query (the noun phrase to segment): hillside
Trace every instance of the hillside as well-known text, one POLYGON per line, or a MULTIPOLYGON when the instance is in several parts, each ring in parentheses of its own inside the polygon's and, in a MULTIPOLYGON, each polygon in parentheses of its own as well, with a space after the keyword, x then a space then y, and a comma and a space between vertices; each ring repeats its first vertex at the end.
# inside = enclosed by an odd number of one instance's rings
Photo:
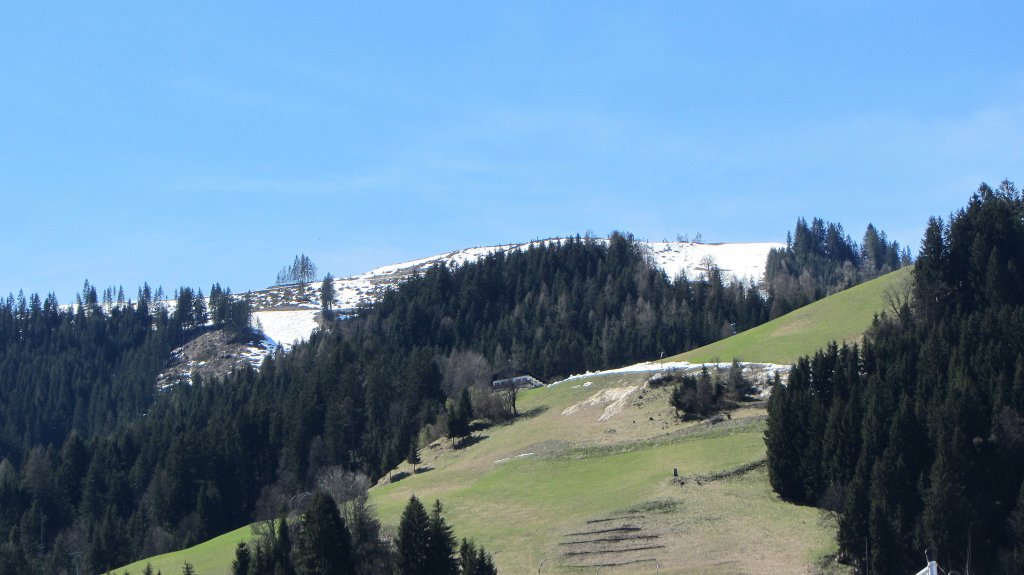
MULTIPOLYGON (((729 357, 754 358, 758 353, 783 364, 836 338, 854 341, 886 305, 886 291, 908 280, 910 271, 902 270, 841 293, 722 342, 673 358, 677 362, 650 363, 573 377, 553 385, 521 393, 519 407, 524 415, 514 423, 479 430, 469 446, 456 450, 443 438, 422 449, 418 473, 405 462, 395 470, 396 482, 383 477, 369 493, 384 525, 396 526, 404 504, 413 493, 425 501, 441 500, 458 536, 473 537, 493 553, 501 572, 579 572, 581 565, 603 566, 602 573, 837 573, 844 568, 823 559, 835 552, 834 528, 816 509, 784 503, 771 489, 764 466, 764 409, 755 404, 737 411, 725 422, 678 422, 667 404, 668 388, 651 389, 646 383, 659 369, 688 369, 686 361, 729 357), (672 477, 677 468, 683 480, 672 477)), ((185 560, 204 565, 203 575, 227 575, 235 543, 250 536, 247 526, 187 550, 149 559, 155 568, 174 573, 185 560)), ((788 367, 768 364, 747 367, 762 384, 775 369, 785 377, 788 367)), ((141 572, 147 559, 117 570, 141 572)))
MULTIPOLYGON (((543 573, 573 573, 585 566, 606 573, 771 573, 820 572, 822 559, 834 551, 831 529, 814 509, 784 503, 770 490, 764 469, 764 409, 754 406, 738 410, 725 422, 677 422, 667 404, 668 388, 648 388, 649 371, 619 371, 578 377, 521 394, 520 407, 524 415, 516 423, 479 430, 467 447, 455 450, 445 438, 421 449, 422 462, 414 475, 408 463, 397 468, 393 484, 386 475, 369 493, 383 523, 394 527, 410 494, 429 502, 440 498, 458 537, 472 537, 490 551, 502 573, 526 573, 541 568, 543 573), (672 477, 676 468, 682 479, 672 477)), ((187 559, 205 575, 228 575, 234 545, 250 535, 247 527, 186 550, 137 562, 115 571, 140 573, 147 561, 164 572, 176 572, 187 559)))
POLYGON ((770 490, 763 469, 755 467, 764 456, 762 409, 742 409, 722 424, 677 423, 667 403, 667 390, 644 387, 649 373, 598 374, 525 393, 521 402, 526 419, 513 425, 482 430, 477 443, 454 452, 444 439, 422 450, 423 465, 431 470, 407 476, 392 484, 383 479, 370 493, 384 523, 395 525, 404 504, 412 493, 425 500, 441 499, 458 534, 474 537, 495 554, 495 561, 504 573, 527 573, 542 566, 542 573, 577 573, 582 566, 610 573, 790 573, 808 571, 833 549, 830 530, 819 522, 817 511, 783 503, 770 490), (680 482, 673 477, 674 468, 684 477, 680 482))
MULTIPOLYGON (((252 340, 234 347, 210 345, 210 337, 194 346, 209 350, 201 353, 184 346, 173 351, 171 359, 157 384, 162 388, 170 382, 189 380, 194 373, 207 377, 221 377, 233 368, 248 364, 258 368, 265 357, 280 346, 289 350, 296 342, 305 341, 320 324, 320 281, 304 285, 297 284, 274 286, 245 293, 251 300, 256 334, 252 340), (219 357, 220 361, 212 362, 210 357, 219 357)), ((733 279, 746 282, 758 282, 763 275, 767 256, 770 250, 784 245, 772 242, 750 243, 712 243, 678 242, 639 242, 647 252, 652 263, 672 279, 684 273, 691 279, 706 274, 709 262, 718 266, 726 280, 733 279)), ((563 243, 565 239, 556 238, 525 243, 467 248, 410 261, 382 266, 355 276, 334 279, 336 311, 339 317, 355 314, 359 308, 376 303, 386 291, 440 263, 452 266, 465 265, 493 253, 526 250, 546 245, 563 243)), ((171 313, 176 307, 174 299, 159 303, 171 313)), ((608 243, 606 238, 594 238, 600 244, 608 243)))
POLYGON ((803 355, 812 354, 829 341, 852 343, 859 340, 874 318, 888 307, 886 295, 888 291, 908 289, 912 268, 907 267, 825 298, 761 325, 717 342, 668 358, 663 361, 716 362, 737 359, 744 361, 763 361, 788 364, 803 355))

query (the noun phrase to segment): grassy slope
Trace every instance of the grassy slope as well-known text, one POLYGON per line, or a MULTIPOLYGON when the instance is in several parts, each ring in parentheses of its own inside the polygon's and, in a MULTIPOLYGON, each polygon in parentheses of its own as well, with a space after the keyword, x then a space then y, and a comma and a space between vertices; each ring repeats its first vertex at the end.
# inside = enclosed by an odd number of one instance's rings
POLYGON ((190 548, 148 558, 114 570, 115 574, 122 574, 127 571, 134 575, 138 575, 142 573, 147 563, 151 564, 155 574, 159 569, 165 575, 176 575, 182 572, 183 562, 188 561, 193 565, 198 575, 228 575, 237 543, 254 539, 253 526, 245 526, 221 535, 190 548))
POLYGON ((871 323, 874 316, 885 308, 885 290, 910 280, 911 268, 907 267, 818 301, 771 321, 723 340, 668 358, 663 361, 689 361, 694 363, 739 360, 780 363, 791 363, 801 356, 813 353, 830 341, 851 342, 858 340, 871 323))
MULTIPOLYGON (((832 532, 814 509, 782 503, 771 491, 763 469, 738 477, 700 485, 692 481, 680 487, 671 480, 673 467, 687 476, 731 469, 764 457, 762 410, 750 409, 739 411, 730 422, 714 428, 675 422, 667 405, 667 390, 645 390, 642 400, 638 394, 623 412, 605 421, 598 421, 604 406, 585 408, 567 417, 561 410, 605 388, 643 384, 647 374, 625 374, 591 378, 588 388, 578 381, 523 394, 522 407, 537 414, 513 425, 484 430, 485 439, 455 453, 444 444, 424 449, 424 464, 434 469, 374 488, 370 494, 384 524, 395 525, 410 494, 430 502, 439 497, 458 536, 471 536, 493 553, 500 570, 506 573, 533 573, 543 561, 545 573, 579 573, 579 565, 647 558, 659 561, 661 573, 804 573, 833 549, 832 532), (628 514, 644 515, 635 521, 659 548, 636 553, 601 553, 581 559, 565 557, 572 534, 606 524, 587 523, 628 514)), ((604 573, 655 573, 656 565, 652 562, 600 571, 604 573)))
MULTIPOLYGON (((580 573, 579 563, 658 559, 661 573, 787 573, 816 571, 815 563, 834 549, 833 532, 815 509, 784 504, 771 492, 764 469, 698 486, 693 480, 680 487, 670 480, 673 467, 688 476, 724 470, 764 457, 763 410, 740 410, 729 424, 705 429, 676 422, 667 406, 667 390, 646 390, 635 396, 623 412, 605 421, 597 420, 604 406, 584 408, 566 417, 561 411, 602 389, 643 384, 646 374, 595 376, 585 388, 581 380, 523 393, 520 403, 527 415, 513 425, 497 426, 478 433, 479 441, 455 452, 443 441, 421 450, 425 470, 391 484, 384 481, 370 492, 383 524, 395 527, 405 504, 413 492, 428 504, 439 497, 458 536, 471 536, 490 550, 503 573, 532 573, 543 561, 543 572, 580 573), (635 520, 660 548, 631 553, 599 553, 575 560, 564 556, 571 534, 602 523, 587 523, 625 514, 641 514, 644 518, 635 520)), ((787 363, 834 340, 856 341, 884 305, 884 290, 909 279, 909 270, 901 270, 828 298, 723 341, 667 359, 697 362, 733 359, 787 363)), ((190 561, 201 575, 228 575, 236 543, 252 536, 251 528, 244 527, 188 549, 151 558, 116 570, 140 574, 147 561, 168 575, 179 573, 184 560, 190 561)), ((643 573, 653 562, 601 569, 602 573, 643 573)))

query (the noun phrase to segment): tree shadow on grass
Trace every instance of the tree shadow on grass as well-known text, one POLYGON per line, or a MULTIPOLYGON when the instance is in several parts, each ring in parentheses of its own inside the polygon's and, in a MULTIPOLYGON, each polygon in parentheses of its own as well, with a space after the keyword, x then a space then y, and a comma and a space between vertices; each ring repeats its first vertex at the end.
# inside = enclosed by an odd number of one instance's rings
POLYGON ((406 471, 400 471, 390 474, 389 479, 389 483, 396 483, 412 475, 406 471))
POLYGON ((489 437, 486 435, 478 434, 474 434, 463 438, 455 442, 454 447, 455 450, 461 450, 473 445, 489 437))
POLYGON ((524 411, 519 412, 518 417, 517 417, 511 421, 515 421, 517 419, 527 419, 535 417, 540 415, 544 413, 550 409, 550 407, 546 405, 539 405, 524 411))

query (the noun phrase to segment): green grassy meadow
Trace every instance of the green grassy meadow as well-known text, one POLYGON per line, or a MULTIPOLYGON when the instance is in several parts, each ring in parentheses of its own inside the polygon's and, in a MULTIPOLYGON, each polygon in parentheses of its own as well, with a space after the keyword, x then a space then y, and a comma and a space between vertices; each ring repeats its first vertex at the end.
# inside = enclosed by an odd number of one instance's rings
POLYGON ((910 281, 911 271, 909 266, 828 297, 761 325, 720 341, 668 358, 662 361, 689 361, 695 363, 727 362, 733 360, 764 362, 787 364, 804 355, 812 354, 830 341, 857 342, 870 325, 874 317, 886 308, 885 291, 910 281))
POLYGON ((623 411, 601 422, 604 405, 586 407, 570 415, 562 415, 564 409, 605 389, 642 384, 649 374, 626 374, 581 379, 527 392, 522 399, 524 411, 537 413, 513 425, 483 430, 486 439, 455 452, 444 442, 424 450, 424 464, 432 469, 371 489, 371 500, 384 524, 396 525, 406 502, 413 494, 428 503, 440 498, 458 536, 470 536, 493 553, 500 571, 507 573, 530 573, 541 567, 545 573, 593 572, 603 562, 602 573, 789 573, 811 570, 834 549, 832 531, 815 509, 791 505, 778 499, 771 490, 763 468, 739 476, 698 485, 692 477, 735 468, 764 458, 763 410, 742 409, 720 426, 676 422, 667 403, 667 390, 639 389, 623 411), (584 558, 568 556, 578 533, 594 525, 614 525, 607 520, 626 515, 655 548, 634 552, 617 552, 614 545, 599 546, 584 558), (672 480, 673 467, 690 480, 681 486, 672 480))

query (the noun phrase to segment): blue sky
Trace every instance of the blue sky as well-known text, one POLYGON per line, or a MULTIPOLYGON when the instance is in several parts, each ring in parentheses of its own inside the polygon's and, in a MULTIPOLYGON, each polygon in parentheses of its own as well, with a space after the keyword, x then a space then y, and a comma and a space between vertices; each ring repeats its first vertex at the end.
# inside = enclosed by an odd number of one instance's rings
POLYGON ((1024 15, 1021 2, 718 2, 696 7, 684 2, 405 3, 382 6, 179 3, 89 3, 56 7, 7 2, 0 10, 0 191, 4 209, 0 292, 55 292, 66 303, 87 279, 100 286, 123 284, 132 295, 139 284, 203 287, 217 281, 238 291, 265 287, 298 252, 306 253, 324 270, 343 275, 456 248, 619 229, 652 241, 700 232, 706 241, 781 241, 799 216, 839 220, 858 241, 869 221, 915 249, 928 218, 958 209, 981 181, 1024 180, 1024 48, 1018 29, 1024 15))

